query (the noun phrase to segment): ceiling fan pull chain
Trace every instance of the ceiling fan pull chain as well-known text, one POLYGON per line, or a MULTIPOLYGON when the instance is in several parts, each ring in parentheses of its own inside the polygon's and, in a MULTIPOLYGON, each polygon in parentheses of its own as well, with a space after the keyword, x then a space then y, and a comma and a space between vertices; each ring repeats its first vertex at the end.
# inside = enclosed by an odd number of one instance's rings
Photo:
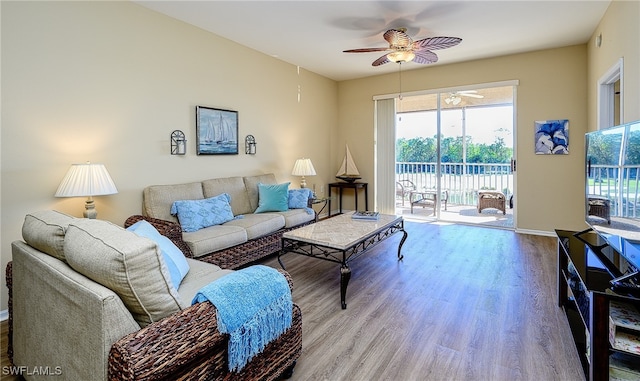
POLYGON ((402 94, 402 73, 401 69, 402 61, 400 61, 398 62, 399 66, 399 99, 400 101, 403 99, 402 94))

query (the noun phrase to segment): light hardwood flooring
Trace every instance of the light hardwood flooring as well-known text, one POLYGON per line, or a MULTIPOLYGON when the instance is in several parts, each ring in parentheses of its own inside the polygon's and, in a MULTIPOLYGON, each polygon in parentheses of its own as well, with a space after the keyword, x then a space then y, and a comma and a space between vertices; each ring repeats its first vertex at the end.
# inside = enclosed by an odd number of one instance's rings
MULTIPOLYGON (((449 224, 405 222, 409 236, 403 247, 404 259, 399 263, 395 255, 402 234, 396 234, 351 264, 352 276, 347 292, 347 310, 341 310, 339 291, 339 264, 288 254, 282 259, 294 280, 294 301, 300 305, 303 313, 303 353, 297 364, 293 380, 584 380, 583 374, 567 321, 557 304, 556 293, 556 242, 553 238, 518 234, 513 231, 449 224)), ((265 263, 278 267, 277 261, 271 260, 265 263)))
MULTIPOLYGON (((293 298, 303 312, 303 351, 291 380, 563 380, 585 380, 566 320, 556 301, 556 244, 554 238, 516 234, 512 231, 450 224, 406 222, 405 227, 409 234, 403 248, 404 260, 398 263, 396 255, 401 234, 394 235, 351 264, 352 275, 347 292, 347 310, 340 309, 339 280, 339 264, 288 254, 283 260, 294 281, 293 298)), ((2 365, 6 364, 6 322, 2 322, 2 365)), ((278 260, 271 258, 262 263, 279 268, 278 260)))

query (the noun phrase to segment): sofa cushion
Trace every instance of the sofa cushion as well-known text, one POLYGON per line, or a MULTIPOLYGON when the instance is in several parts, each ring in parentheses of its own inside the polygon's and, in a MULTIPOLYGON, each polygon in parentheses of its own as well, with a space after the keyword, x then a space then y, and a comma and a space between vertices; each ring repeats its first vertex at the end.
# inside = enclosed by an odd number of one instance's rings
POLYGON ((158 232, 155 227, 145 220, 140 220, 126 229, 132 231, 139 236, 148 238, 155 242, 159 247, 162 253, 164 261, 167 266, 172 282, 173 286, 177 289, 188 272, 190 268, 185 256, 175 244, 169 239, 158 232))
POLYGON ((307 208, 310 197, 311 198, 312 194, 311 190, 307 188, 303 188, 299 189, 290 189, 288 195, 288 205, 289 209, 298 209, 307 208))
POLYGON ((234 216, 251 213, 255 210, 251 205, 247 191, 242 177, 230 177, 228 178, 223 178, 211 179, 203 181, 202 185, 205 199, 211 197, 224 193, 228 193, 231 197, 231 208, 234 216))
POLYGON ((280 211, 288 210, 288 189, 290 182, 279 184, 258 184, 259 198, 259 203, 257 208, 254 213, 258 213, 280 211))
POLYGON ((68 225, 75 220, 75 218, 60 212, 51 210, 45 210, 32 213, 26 215, 22 228, 22 234, 24 241, 32 247, 63 261, 65 261, 64 248, 63 249, 65 235, 68 225))
MULTIPOLYGON (((217 225, 201 229, 194 232, 187 232, 183 233, 183 239, 187 244, 191 250, 194 258, 220 250, 225 249, 243 243, 247 241, 247 232, 243 228, 236 226, 230 226, 228 221, 225 225, 217 225)), ((243 219, 233 220, 234 221, 240 221, 243 219)))
POLYGON ((233 272, 233 270, 222 270, 219 266, 199 260, 188 258, 187 260, 191 269, 178 289, 178 292, 183 302, 191 301, 201 288, 227 274, 233 272))
POLYGON ((274 232, 284 227, 285 225, 285 218, 278 213, 261 213, 257 214, 252 214, 244 215, 242 219, 238 219, 225 223, 225 226, 234 226, 242 228, 246 230, 247 238, 249 240, 264 236, 274 232))
POLYGON ((68 226, 64 243, 64 251, 68 262, 73 269, 100 284, 114 291, 120 297, 135 319, 142 327, 159 320, 180 310, 182 305, 179 295, 172 283, 160 250, 154 242, 106 221, 90 219, 77 219, 68 226))
POLYGON ((200 200, 179 200, 174 202, 171 207, 171 214, 177 216, 183 231, 184 232, 193 232, 206 227, 222 224, 233 219, 234 217, 230 204, 230 196, 226 192, 217 196, 200 200))
POLYGON ((274 174, 263 174, 265 175, 249 176, 243 178, 251 206, 250 213, 256 210, 258 206, 259 199, 258 190, 258 183, 267 184, 276 184, 277 182, 274 174))
POLYGON ((285 228, 290 228, 305 223, 315 220, 315 213, 308 213, 307 209, 291 209, 281 212, 275 212, 272 214, 277 214, 283 216, 285 221, 285 228))
POLYGON ((174 222, 178 222, 178 218, 170 213, 171 207, 174 201, 179 200, 194 200, 205 199, 201 182, 192 183, 169 185, 156 185, 146 187, 143 191, 143 208, 142 213, 146 216, 174 222))

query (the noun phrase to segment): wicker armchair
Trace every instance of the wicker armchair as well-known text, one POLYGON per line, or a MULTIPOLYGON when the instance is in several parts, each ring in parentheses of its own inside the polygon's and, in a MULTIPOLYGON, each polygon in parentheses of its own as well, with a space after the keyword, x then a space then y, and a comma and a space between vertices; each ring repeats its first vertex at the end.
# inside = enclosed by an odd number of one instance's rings
POLYGON ((599 217, 606 220, 607 224, 611 224, 610 210, 611 208, 611 201, 607 198, 602 196, 596 195, 587 195, 588 207, 588 216, 594 216, 599 217))
POLYGON ((502 192, 492 191, 478 191, 478 213, 480 213, 485 209, 490 208, 494 208, 499 210, 506 214, 506 196, 502 192))

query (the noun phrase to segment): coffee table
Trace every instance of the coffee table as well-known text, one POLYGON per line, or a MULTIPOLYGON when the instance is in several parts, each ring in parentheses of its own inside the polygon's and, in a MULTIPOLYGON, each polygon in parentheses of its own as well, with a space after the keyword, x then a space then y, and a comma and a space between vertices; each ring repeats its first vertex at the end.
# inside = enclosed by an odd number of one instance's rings
POLYGON ((349 263, 360 256, 381 241, 398 232, 402 232, 403 236, 399 244, 397 255, 398 260, 402 260, 401 248, 408 235, 404 228, 404 221, 401 216, 380 214, 378 220, 357 220, 351 218, 353 212, 324 219, 316 223, 304 226, 284 233, 282 239, 282 248, 278 256, 278 260, 283 269, 286 269, 280 257, 287 253, 293 253, 340 264, 340 292, 342 309, 346 309, 346 291, 351 275, 349 263))

